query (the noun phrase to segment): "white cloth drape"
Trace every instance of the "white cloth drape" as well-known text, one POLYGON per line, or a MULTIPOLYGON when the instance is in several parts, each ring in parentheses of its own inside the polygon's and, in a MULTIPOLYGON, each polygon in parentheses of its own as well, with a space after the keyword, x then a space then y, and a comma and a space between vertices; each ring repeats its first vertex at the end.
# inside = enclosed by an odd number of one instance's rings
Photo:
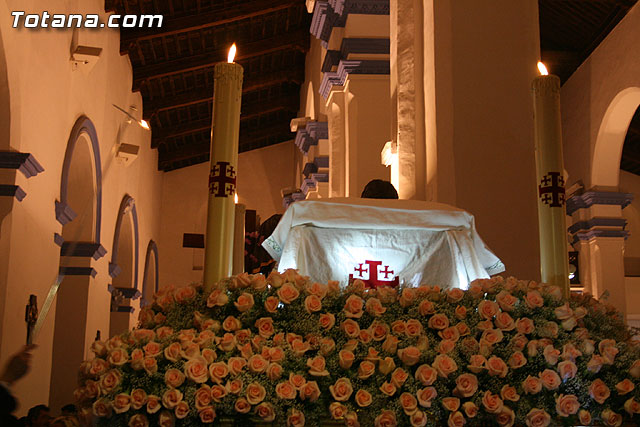
POLYGON ((348 282, 350 273, 355 278, 367 278, 367 274, 357 270, 368 266, 365 261, 380 261, 377 280, 388 280, 398 275, 400 283, 416 286, 423 283, 465 288, 470 281, 504 271, 504 265, 487 247, 476 232, 473 216, 464 210, 438 203, 405 200, 354 199, 342 198, 296 202, 290 206, 271 236, 264 241, 263 246, 278 263, 278 269, 297 268, 301 274, 310 276, 314 281, 338 280, 344 285, 348 282))

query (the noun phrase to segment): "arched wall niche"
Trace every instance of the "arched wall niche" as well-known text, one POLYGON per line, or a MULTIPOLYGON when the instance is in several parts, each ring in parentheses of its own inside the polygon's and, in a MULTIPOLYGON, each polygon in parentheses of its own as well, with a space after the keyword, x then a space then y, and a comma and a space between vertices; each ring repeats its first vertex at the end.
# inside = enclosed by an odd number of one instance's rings
POLYGON ((144 272, 142 288, 142 295, 141 306, 145 306, 151 303, 152 301, 153 294, 157 292, 159 287, 159 275, 158 252, 157 244, 152 240, 150 240, 146 251, 144 272))
POLYGON ((78 219, 71 227, 63 227, 63 237, 65 241, 89 241, 99 244, 100 240, 102 201, 102 176, 99 144, 96 129, 90 119, 82 115, 74 124, 67 144, 62 171, 60 193, 60 200, 55 203, 55 211, 57 220, 64 226, 78 219), (93 178, 91 180, 87 179, 87 175, 93 178))
POLYGON ((630 87, 621 91, 613 98, 606 111, 600 125, 596 140, 594 152, 592 160, 591 181, 591 186, 606 189, 617 189, 619 181, 620 162, 625 139, 630 122, 636 110, 640 104, 640 87, 630 87))

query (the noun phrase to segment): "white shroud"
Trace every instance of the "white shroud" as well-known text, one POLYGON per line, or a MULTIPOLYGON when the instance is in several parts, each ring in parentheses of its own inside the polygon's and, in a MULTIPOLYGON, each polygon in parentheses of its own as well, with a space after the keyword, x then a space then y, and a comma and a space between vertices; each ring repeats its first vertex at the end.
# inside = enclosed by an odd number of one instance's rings
POLYGON ((351 276, 379 285, 398 277, 400 284, 416 286, 424 284, 466 288, 471 281, 505 271, 504 265, 482 241, 475 229, 474 217, 466 211, 444 204, 410 200, 395 200, 337 198, 324 201, 297 201, 290 206, 271 236, 261 244, 277 262, 281 272, 289 268, 299 269, 300 274, 310 276, 312 280, 325 283, 329 280, 338 280, 344 287, 351 276))

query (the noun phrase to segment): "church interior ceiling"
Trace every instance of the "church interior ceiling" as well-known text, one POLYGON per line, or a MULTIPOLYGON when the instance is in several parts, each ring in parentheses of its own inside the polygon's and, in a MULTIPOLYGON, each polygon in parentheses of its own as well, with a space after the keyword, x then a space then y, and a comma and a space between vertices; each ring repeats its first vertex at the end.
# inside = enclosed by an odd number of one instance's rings
MULTIPOLYGON (((310 39, 309 28, 311 15, 307 13, 304 0, 105 0, 105 10, 123 14, 163 14, 164 22, 162 29, 121 28, 121 54, 128 54, 133 68, 133 90, 140 90, 143 100, 144 118, 150 122, 152 129, 152 147, 159 151, 158 170, 168 171, 208 161, 209 155, 213 86, 213 68, 215 63, 225 60, 228 48, 234 41, 240 46, 237 61, 245 68, 240 133, 240 152, 248 151, 290 140, 295 136, 290 132, 289 121, 298 115, 300 88, 304 81, 305 55, 309 48, 310 39)), ((622 19, 637 0, 539 0, 541 58, 564 83, 578 67, 622 19)), ((640 112, 631 121, 620 168, 640 175, 640 112)))

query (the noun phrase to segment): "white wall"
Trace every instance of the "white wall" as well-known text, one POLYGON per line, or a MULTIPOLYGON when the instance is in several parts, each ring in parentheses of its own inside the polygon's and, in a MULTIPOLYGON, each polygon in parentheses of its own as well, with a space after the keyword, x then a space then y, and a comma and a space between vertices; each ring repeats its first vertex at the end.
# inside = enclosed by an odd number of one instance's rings
MULTIPOLYGON (((54 232, 61 233, 62 226, 55 220, 54 201, 60 198, 60 183, 64 154, 71 129, 79 115, 86 115, 95 124, 100 145, 103 178, 101 243, 108 251, 107 255, 91 265, 99 272, 89 288, 89 315, 86 333, 86 345, 92 341, 97 329, 108 335, 110 295, 107 290, 110 279, 108 268, 118 207, 124 195, 129 193, 135 200, 140 224, 139 288, 144 268, 144 254, 148 241, 158 236, 162 174, 157 171, 157 152, 150 149, 150 133, 137 127, 131 130, 129 142, 140 145, 139 158, 128 168, 114 160, 117 133, 124 116, 110 104, 116 104, 126 109, 131 105, 142 106, 140 95, 131 93, 132 73, 128 57, 119 55, 119 30, 102 29, 80 35, 81 41, 103 48, 100 59, 91 72, 73 71, 69 60, 72 37, 72 30, 28 29, 12 29, 10 10, 28 10, 38 14, 44 5, 50 13, 99 13, 104 21, 104 0, 71 0, 63 2, 30 2, 8 0, 0 2, 0 32, 6 55, 11 113, 11 129, 10 146, 12 150, 32 153, 45 169, 44 173, 28 179, 18 172, 15 182, 27 192, 26 200, 14 204, 13 210, 2 221, 0 239, 0 259, 6 260, 5 268, 0 268, 0 283, 6 284, 0 297, 6 303, 0 314, 1 329, 0 364, 23 345, 25 336, 24 308, 30 294, 36 294, 41 307, 59 268, 59 247, 53 243, 54 232)), ((55 303, 37 340, 38 348, 34 353, 33 371, 15 386, 14 391, 20 401, 19 414, 24 414, 32 405, 49 402, 49 386, 55 311, 55 303)), ((73 396, 58 396, 56 401, 71 402, 73 396)), ((75 373, 71 372, 68 380, 75 382, 75 373)))

